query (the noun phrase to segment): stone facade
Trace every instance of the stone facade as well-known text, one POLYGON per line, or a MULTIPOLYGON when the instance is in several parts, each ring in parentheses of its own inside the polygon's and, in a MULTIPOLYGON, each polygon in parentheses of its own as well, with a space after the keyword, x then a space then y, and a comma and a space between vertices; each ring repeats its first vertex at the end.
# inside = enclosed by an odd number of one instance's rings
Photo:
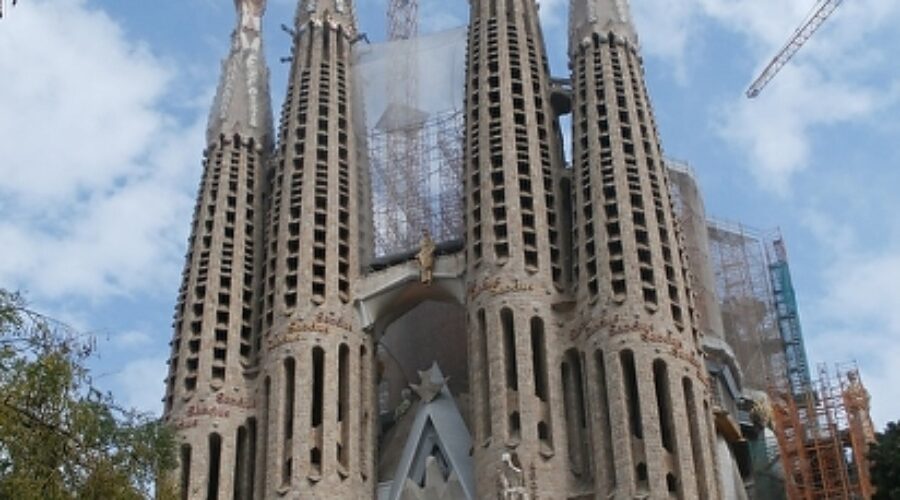
POLYGON ((465 242, 461 251, 440 252, 421 271, 412 258, 373 270, 371 198, 365 151, 361 100, 353 91, 353 45, 359 40, 352 0, 300 0, 294 29, 291 72, 277 136, 273 132, 259 26, 265 0, 236 0, 239 22, 212 113, 204 169, 175 324, 164 414, 180 439, 180 467, 175 476, 184 498, 373 498, 452 483, 443 496, 530 499, 603 498, 720 499, 709 398, 690 274, 672 204, 634 30, 624 0, 572 0, 571 45, 572 95, 552 85, 534 0, 471 0, 465 107, 465 242), (416 413, 435 406, 402 389, 437 362, 444 373, 464 374, 440 389, 467 427, 473 443, 467 459, 447 445, 451 433, 416 413), (573 166, 565 168, 558 115, 573 110, 573 166), (415 421, 432 449, 404 447, 415 421), (410 484, 409 470, 427 471, 428 484, 410 484), (438 345, 433 349, 400 349, 425 339, 438 345))
MULTIPOLYGON (((475 432, 474 460, 477 471, 497 471, 505 451, 515 452, 528 476, 532 497, 565 498, 565 456, 558 442, 565 429, 561 390, 560 371, 547 369, 557 357, 558 323, 553 319, 552 305, 561 301, 563 257, 560 247, 559 182, 561 167, 559 129, 549 103, 549 76, 535 3, 530 0, 483 0, 471 2, 468 40, 465 145, 467 297, 470 384, 475 432)), ((480 498, 490 498, 497 490, 495 474, 480 474, 477 487, 480 498)))
POLYGON ((691 279, 680 230, 673 214, 667 175, 643 75, 642 63, 626 2, 592 0, 578 10, 583 15, 572 18, 570 26, 570 54, 573 94, 573 153, 577 295, 579 321, 573 332, 579 343, 574 346, 588 362, 583 365, 597 397, 592 402, 594 426, 588 428, 595 461, 594 487, 599 493, 624 498, 640 497, 718 498, 711 442, 713 432, 702 355, 702 337, 694 311, 691 279))
POLYGON ((223 75, 210 116, 204 165, 174 322, 174 333, 165 400, 165 418, 180 437, 178 481, 186 498, 248 496, 254 488, 258 427, 256 370, 259 348, 254 318, 259 296, 258 279, 262 263, 264 176, 273 142, 271 108, 268 87, 269 72, 264 60, 260 28, 264 5, 259 0, 238 2, 238 25, 233 33, 231 52, 223 64, 223 75), (206 493, 210 484, 215 485, 215 494, 206 493))

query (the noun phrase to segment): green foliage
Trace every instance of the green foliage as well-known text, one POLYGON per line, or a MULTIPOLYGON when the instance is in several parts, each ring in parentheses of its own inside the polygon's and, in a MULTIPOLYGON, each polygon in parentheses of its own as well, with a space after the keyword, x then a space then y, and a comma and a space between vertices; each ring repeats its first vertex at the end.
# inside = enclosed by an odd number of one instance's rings
POLYGON ((110 395, 92 388, 89 371, 84 364, 94 351, 93 339, 80 334, 67 326, 27 309, 21 296, 0 289, 0 498, 55 500, 82 499, 139 499, 151 497, 157 479, 175 467, 175 436, 155 418, 119 407, 110 395))
POLYGON ((870 447, 869 458, 872 463, 871 474, 873 485, 877 490, 873 500, 893 500, 900 499, 900 422, 890 422, 884 432, 877 434, 876 442, 870 447))

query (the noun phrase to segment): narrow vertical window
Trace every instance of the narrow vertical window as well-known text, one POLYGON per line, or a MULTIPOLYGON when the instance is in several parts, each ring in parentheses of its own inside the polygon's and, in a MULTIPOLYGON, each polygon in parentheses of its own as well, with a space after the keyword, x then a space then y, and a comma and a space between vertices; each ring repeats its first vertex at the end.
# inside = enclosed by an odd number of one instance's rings
POLYGON ((648 469, 646 463, 640 462, 636 467, 635 475, 636 485, 639 493, 643 494, 649 491, 649 480, 648 469))
POLYGON ((338 462, 346 469, 349 465, 349 433, 350 429, 349 408, 349 347, 345 344, 341 344, 339 348, 338 363, 338 372, 339 378, 337 400, 337 420, 341 430, 340 442, 337 445, 338 462))
POLYGON ((535 394, 541 401, 547 402, 547 376, 546 355, 544 333, 544 325, 542 319, 534 316, 531 320, 531 341, 535 394))
POLYGON ((215 433, 209 434, 209 464, 207 490, 207 500, 218 500, 219 481, 221 461, 221 436, 215 433))
MULTIPOLYGON (((600 427, 603 431, 597 440, 601 442, 602 455, 600 459, 605 463, 605 469, 606 493, 608 494, 613 492, 616 485, 615 468, 615 460, 612 439, 611 417, 609 405, 605 358, 602 350, 595 351, 595 359, 597 375, 597 389, 599 397, 599 403, 601 406, 599 413, 601 420, 600 427)), ((595 449, 595 456, 599 455, 595 449)))
POLYGON ((510 414, 509 421, 509 426, 510 438, 516 441, 520 440, 521 434, 521 417, 519 411, 514 411, 510 414))
POLYGON ((259 468, 260 476, 261 493, 260 498, 265 498, 266 492, 268 464, 268 455, 270 430, 273 426, 270 420, 271 416, 271 377, 266 377, 264 384, 264 414, 262 417, 263 428, 262 429, 262 436, 260 440, 260 451, 261 463, 259 468))
POLYGON ((531 343, 532 365, 534 380, 535 395, 541 402, 538 412, 539 420, 537 424, 538 436, 543 443, 552 448, 553 446, 552 428, 550 424, 550 417, 548 379, 546 344, 543 319, 534 316, 531 320, 531 343))
POLYGON ((570 349, 565 354, 561 369, 561 373, 563 381, 564 401, 564 410, 567 426, 568 450, 571 468, 576 475, 581 475, 587 471, 587 454, 585 449, 587 433, 586 424, 586 414, 584 402, 582 371, 580 356, 576 349, 570 349))
POLYGON ((295 406, 296 372, 296 361, 292 358, 287 358, 284 362, 284 414, 283 418, 284 426, 283 431, 285 440, 293 438, 295 406))
POLYGON ((189 500, 190 492, 190 477, 192 452, 191 446, 187 444, 182 444, 181 449, 181 500, 189 500))
POLYGON ((698 409, 694 393, 692 380, 685 376, 682 381, 686 411, 688 418, 690 438, 694 464, 694 470, 697 471, 697 477, 698 495, 701 500, 705 500, 709 498, 705 473, 705 466, 702 448, 703 444, 701 437, 700 423, 697 414, 698 409))
POLYGON ((321 475, 322 461, 323 431, 322 426, 323 422, 324 402, 324 371, 325 355, 324 350, 320 347, 315 347, 312 351, 312 360, 313 378, 312 382, 313 396, 311 402, 311 426, 315 434, 314 440, 310 449, 309 457, 311 468, 311 474, 317 477, 321 475))
POLYGON ((313 382, 313 397, 311 403, 311 424, 313 428, 318 427, 322 424, 323 416, 324 369, 324 350, 319 347, 315 347, 312 352, 313 382))
POLYGON ((292 441, 294 429, 295 400, 296 378, 296 361, 292 358, 287 358, 284 362, 284 387, 283 432, 283 441, 284 450, 282 460, 282 484, 290 484, 292 475, 293 455, 293 443, 292 441))
POLYGON ((483 370, 481 378, 481 417, 482 439, 485 444, 492 434, 491 427, 490 366, 488 348, 488 339, 486 323, 486 315, 484 309, 480 309, 477 314, 477 331, 480 355, 480 363, 483 370))
POLYGON ((653 364, 653 374, 660 428, 661 444, 666 450, 671 453, 675 452, 674 440, 675 438, 674 433, 672 409, 669 386, 667 367, 664 361, 660 360, 656 360, 653 364))
POLYGON ((513 313, 509 308, 503 308, 500 314, 503 333, 504 354, 504 358, 507 388, 514 391, 518 390, 517 380, 518 381, 517 371, 516 344, 514 321, 513 313))
POLYGON ((243 426, 239 426, 236 432, 235 457, 234 461, 233 482, 233 489, 232 496, 234 500, 248 500, 246 476, 248 466, 247 459, 248 446, 247 437, 247 429, 243 426))
POLYGON ((368 425, 370 408, 369 386, 369 379, 367 349, 365 345, 360 346, 359 357, 359 402, 360 406, 359 411, 359 441, 360 445, 359 454, 359 461, 360 473, 364 481, 367 477, 368 455, 368 439, 369 429, 368 425))
POLYGON ((633 436, 638 439, 643 439, 643 429, 637 378, 634 355, 632 351, 625 350, 620 353, 620 361, 622 365, 623 376, 625 387, 630 430, 633 436))
MULTIPOLYGON (((516 338, 513 312, 509 309, 505 308, 500 311, 500 316, 502 331, 506 387, 508 392, 514 393, 518 391, 517 357, 516 338)), ((508 416, 508 438, 515 441, 520 440, 521 430, 521 417, 519 412, 518 398, 506 398, 512 404, 507 408, 508 416)))
POLYGON ((250 417, 247 423, 248 435, 248 457, 246 461, 247 465, 246 469, 247 479, 246 478, 247 485, 245 499, 252 500, 256 486, 256 478, 257 448, 259 444, 258 435, 258 427, 256 418, 250 417))

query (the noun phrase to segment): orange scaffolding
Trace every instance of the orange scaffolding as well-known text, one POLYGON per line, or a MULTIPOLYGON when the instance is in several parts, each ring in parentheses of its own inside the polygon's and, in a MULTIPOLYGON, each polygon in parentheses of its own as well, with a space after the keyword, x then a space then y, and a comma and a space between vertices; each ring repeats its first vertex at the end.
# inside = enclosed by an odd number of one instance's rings
POLYGON ((870 481, 866 456, 869 444, 874 440, 874 430, 869 413, 869 395, 862 384, 857 366, 836 369, 837 381, 833 378, 826 366, 820 364, 817 379, 806 391, 794 395, 787 384, 771 388, 770 393, 773 409, 773 422, 784 468, 786 493, 789 500, 851 500, 871 498, 873 491, 870 481))

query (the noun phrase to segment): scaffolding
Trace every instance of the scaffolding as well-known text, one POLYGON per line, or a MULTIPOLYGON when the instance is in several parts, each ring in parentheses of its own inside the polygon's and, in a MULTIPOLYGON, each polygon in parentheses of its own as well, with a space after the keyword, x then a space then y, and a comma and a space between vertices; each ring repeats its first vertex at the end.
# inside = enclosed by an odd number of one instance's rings
POLYGON ((690 262, 693 276, 692 289, 697 298, 695 305, 700 321, 700 327, 705 335, 724 339, 724 330, 718 301, 715 276, 711 265, 707 218, 698 180, 694 171, 687 163, 667 157, 665 163, 667 167, 671 184, 670 194, 675 212, 684 238, 684 248, 690 262))
POLYGON ((464 114, 462 110, 465 80, 466 29, 456 29, 422 36, 417 34, 415 11, 418 4, 413 0, 392 0, 389 4, 389 42, 355 46, 355 64, 357 91, 364 101, 373 223, 374 256, 377 261, 401 257, 418 248, 426 230, 439 248, 461 241, 463 234, 462 179, 464 114), (418 88, 428 88, 429 92, 418 92, 418 88))
POLYGON ((797 304, 789 267, 786 250, 783 240, 779 237, 769 243, 770 270, 774 302, 779 331, 784 345, 786 375, 793 394, 801 394, 804 389, 810 385, 811 377, 805 349, 797 304))
POLYGON ((409 125, 417 137, 416 143, 418 163, 415 169, 395 168, 395 142, 398 134, 394 131, 376 128, 368 138, 373 196, 373 216, 375 223, 375 256, 380 257, 400 254, 418 247, 423 231, 428 231, 434 241, 440 243, 460 240, 463 234, 462 189, 462 140, 463 114, 458 111, 449 111, 409 125))
POLYGON ((432 206, 427 201, 427 183, 424 142, 427 114, 418 108, 418 57, 406 57, 417 54, 418 30, 418 0, 390 0, 387 9, 387 33, 389 42, 403 42, 405 54, 393 58, 392 63, 383 68, 387 106, 370 138, 370 154, 374 152, 383 153, 383 156, 369 156, 375 163, 375 181, 380 183, 381 191, 375 191, 386 195, 378 198, 381 210, 376 210, 375 221, 386 229, 376 234, 375 244, 376 256, 381 252, 391 253, 404 250, 411 240, 419 241, 422 232, 429 229, 423 222, 431 219, 432 206))
POLYGON ((710 220, 708 226, 710 257, 715 277, 726 340, 733 350, 744 373, 743 384, 745 388, 764 391, 774 383, 779 384, 785 380, 787 372, 784 344, 780 333, 769 264, 768 242, 773 241, 777 238, 739 224, 710 220))
POLYGON ((870 481, 866 456, 869 444, 874 441, 874 431, 869 414, 869 396, 861 381, 857 367, 837 367, 833 377, 826 365, 819 365, 818 380, 807 385, 801 394, 797 394, 787 381, 770 388, 774 429, 778 443, 785 475, 786 492, 789 500, 851 500, 871 498, 873 491, 870 481))

